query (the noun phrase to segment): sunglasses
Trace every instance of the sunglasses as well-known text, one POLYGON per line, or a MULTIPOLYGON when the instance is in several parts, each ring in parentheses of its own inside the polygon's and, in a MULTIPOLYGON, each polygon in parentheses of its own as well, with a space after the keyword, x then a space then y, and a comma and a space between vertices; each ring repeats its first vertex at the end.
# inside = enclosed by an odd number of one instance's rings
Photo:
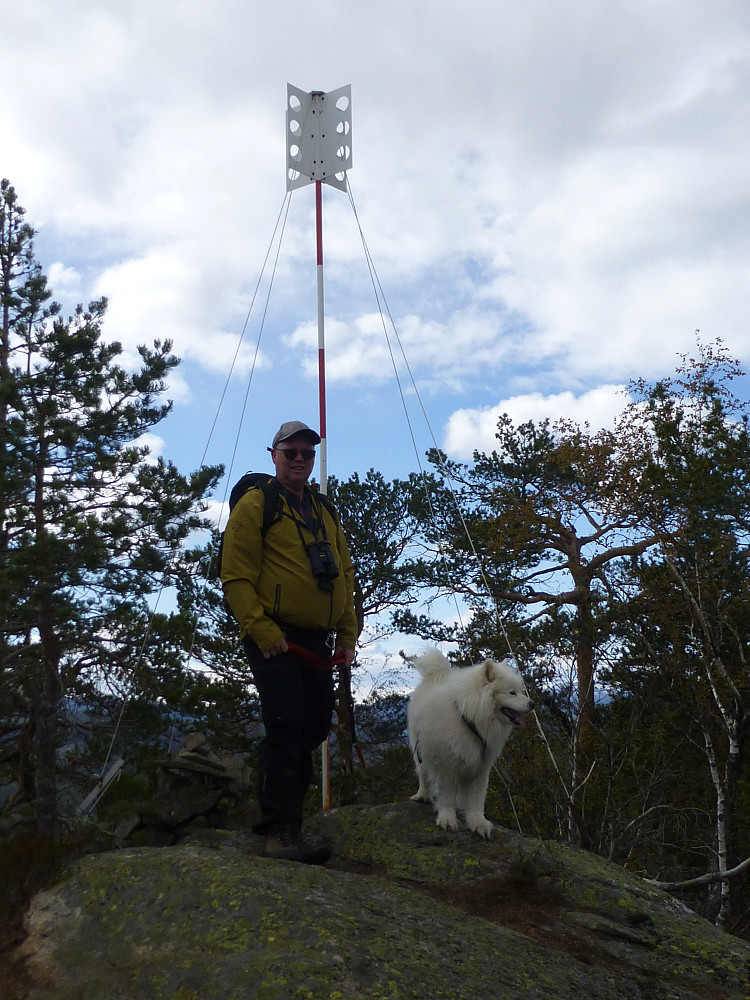
POLYGON ((315 450, 310 448, 276 448, 275 451, 283 453, 285 457, 289 462, 300 456, 304 461, 309 461, 314 459, 316 454, 315 450))

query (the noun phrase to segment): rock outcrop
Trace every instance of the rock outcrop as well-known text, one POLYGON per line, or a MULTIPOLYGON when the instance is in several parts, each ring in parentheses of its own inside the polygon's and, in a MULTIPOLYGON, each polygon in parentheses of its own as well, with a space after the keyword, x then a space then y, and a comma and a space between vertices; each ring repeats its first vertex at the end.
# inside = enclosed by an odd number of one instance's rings
POLYGON ((179 753, 158 764, 153 797, 120 822, 115 833, 118 843, 135 839, 141 841, 143 846, 166 846, 180 840, 187 826, 199 819, 212 826, 220 826, 234 808, 252 793, 252 775, 247 766, 237 757, 219 757, 211 750, 205 735, 193 732, 186 739, 179 753))
POLYGON ((207 1000, 257 997, 266 1000, 438 1000, 541 1000, 583 996, 589 1000, 744 1000, 750 996, 750 945, 719 931, 673 898, 614 865, 588 853, 498 830, 490 843, 466 832, 438 831, 430 809, 402 802, 391 806, 342 808, 315 819, 316 832, 332 840, 333 858, 322 868, 260 858, 258 837, 237 832, 202 829, 173 846, 128 848, 84 858, 69 869, 57 886, 36 896, 27 917, 28 936, 19 953, 35 983, 34 1000, 207 1000))

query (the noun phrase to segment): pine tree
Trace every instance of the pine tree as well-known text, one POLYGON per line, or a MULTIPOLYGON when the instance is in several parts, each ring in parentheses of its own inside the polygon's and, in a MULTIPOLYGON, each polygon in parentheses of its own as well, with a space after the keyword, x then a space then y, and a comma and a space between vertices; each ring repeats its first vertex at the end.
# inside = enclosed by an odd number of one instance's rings
POLYGON ((181 545, 189 532, 203 526, 201 500, 216 481, 221 470, 205 468, 187 478, 162 459, 154 461, 139 439, 168 415, 172 404, 160 401, 167 377, 178 363, 168 340, 139 348, 140 368, 131 372, 117 362, 122 347, 101 337, 107 302, 103 298, 63 319, 34 255, 33 236, 12 186, 5 179, 0 190, 0 279, 2 283, 2 325, 0 347, 0 595, 5 612, 0 634, 1 706, 7 732, 19 731, 11 742, 20 798, 33 798, 37 828, 53 834, 57 809, 58 720, 63 698, 89 686, 111 685, 121 693, 131 689, 148 662, 149 599, 171 581, 181 545))
POLYGON ((590 841, 576 798, 595 761, 595 705, 597 663, 609 639, 614 612, 611 581, 622 561, 640 554, 656 541, 654 536, 642 530, 639 513, 626 503, 619 503, 634 457, 624 453, 616 436, 607 431, 593 432, 572 422, 544 420, 517 425, 504 413, 497 424, 497 447, 491 454, 475 453, 473 466, 451 463, 436 452, 432 460, 459 485, 466 518, 454 536, 454 553, 465 553, 465 568, 456 575, 456 584, 475 611, 467 635, 474 659, 478 653, 508 655, 493 604, 499 609, 505 631, 525 668, 545 667, 544 661, 566 658, 572 665, 573 680, 569 698, 574 718, 563 720, 573 742, 573 766, 568 794, 572 830, 585 845, 590 841), (470 551, 465 527, 469 529, 474 550, 470 551), (475 550, 482 562, 481 574, 474 556, 475 550))

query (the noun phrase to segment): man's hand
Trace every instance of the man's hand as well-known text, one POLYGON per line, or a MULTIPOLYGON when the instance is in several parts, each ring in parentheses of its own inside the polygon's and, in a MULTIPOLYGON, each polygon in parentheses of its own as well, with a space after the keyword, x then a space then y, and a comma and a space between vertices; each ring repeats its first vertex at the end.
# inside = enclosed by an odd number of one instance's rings
POLYGON ((355 650, 351 648, 343 646, 336 646, 334 653, 335 657, 343 656, 343 665, 347 667, 347 668, 351 666, 355 658, 355 650))
POLYGON ((287 643, 283 635, 262 655, 267 659, 274 657, 279 654, 288 652, 288 648, 287 643))

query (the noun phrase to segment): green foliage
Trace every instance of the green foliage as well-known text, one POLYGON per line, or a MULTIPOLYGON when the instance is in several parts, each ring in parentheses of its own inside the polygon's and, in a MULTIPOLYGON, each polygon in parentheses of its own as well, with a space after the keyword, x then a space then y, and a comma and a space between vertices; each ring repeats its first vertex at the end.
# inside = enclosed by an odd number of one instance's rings
POLYGON ((465 515, 450 538, 457 564, 456 586, 472 608, 473 618, 461 641, 460 655, 471 661, 482 655, 505 656, 509 648, 530 679, 540 685, 552 679, 555 661, 574 662, 574 697, 568 726, 575 758, 574 787, 583 780, 593 762, 597 665, 606 653, 614 623, 622 613, 616 586, 623 563, 647 550, 656 541, 643 527, 637 510, 623 499, 629 496, 631 472, 637 455, 608 430, 594 433, 569 421, 515 424, 506 413, 498 420, 497 447, 490 455, 475 453, 473 466, 448 462, 436 451, 431 458, 444 475, 457 483, 465 515))
POLYGON ((101 331, 107 304, 102 298, 63 320, 34 258, 32 229, 25 223, 12 186, 3 181, 0 202, 0 270, 2 314, 0 348, 0 598, 9 612, 0 627, 0 725, 11 738, 5 757, 16 773, 21 796, 35 800, 39 828, 51 834, 55 823, 58 714, 62 694, 88 696, 98 692, 151 697, 164 686, 163 671, 174 680, 184 672, 175 646, 170 643, 168 619, 151 617, 151 600, 174 580, 182 546, 189 533, 204 526, 202 497, 215 485, 221 470, 206 467, 186 478, 163 459, 153 460, 140 438, 169 413, 172 404, 160 401, 168 376, 178 363, 167 341, 139 347, 140 368, 132 372, 119 364, 120 344, 104 342, 101 331))
MULTIPOLYGON (((665 712, 678 716, 683 734, 700 752, 712 788, 713 838, 702 832, 722 870, 732 867, 746 852, 733 827, 750 725, 750 683, 747 636, 750 625, 750 592, 747 584, 750 567, 750 437, 747 412, 731 392, 731 382, 742 372, 721 346, 699 346, 698 359, 684 359, 674 378, 650 386, 636 385, 628 426, 645 444, 642 471, 641 516, 660 540, 659 548, 633 567, 639 590, 631 606, 638 612, 627 632, 627 654, 614 676, 621 690, 654 693, 665 712)), ((731 903, 730 884, 723 884, 718 921, 728 920, 731 903)))
POLYGON ((386 481, 380 473, 370 468, 363 480, 356 472, 346 482, 329 477, 328 491, 340 514, 343 528, 348 540, 358 583, 357 600, 361 623, 367 622, 374 635, 381 636, 396 627, 399 619, 418 598, 424 600, 430 591, 436 592, 441 586, 441 567, 437 559, 435 511, 446 506, 447 493, 434 476, 412 474, 405 480, 386 481), (384 614, 390 614, 390 627, 382 625, 384 614))
POLYGON ((407 727, 407 696, 398 692, 370 695, 365 701, 357 706, 356 717, 356 727, 358 736, 361 742, 366 742, 370 754, 374 754, 379 746, 389 747, 404 741, 407 727))
MULTIPOLYGON (((747 854, 736 830, 750 723, 747 635, 750 631, 750 534, 750 434, 747 409, 731 392, 731 383, 744 373, 719 344, 698 346, 697 358, 684 358, 673 379, 630 385, 632 400, 612 431, 591 432, 567 421, 515 424, 505 415, 498 422, 496 450, 464 466, 434 452, 434 464, 452 483, 471 536, 471 546, 462 527, 449 536, 457 586, 474 614, 460 642, 459 658, 504 655, 509 641, 527 677, 548 694, 544 723, 556 765, 550 769, 545 749, 532 764, 516 759, 504 783, 492 782, 488 797, 505 823, 529 822, 553 836, 580 835, 594 848, 645 871, 701 873, 717 862, 724 869, 747 854), (520 773, 526 798, 512 794, 511 776, 520 773)), ((730 886, 723 884, 718 920, 728 919, 730 886)), ((520 743, 514 740, 502 760, 513 760, 520 743)))
POLYGON ((178 647, 189 645, 192 662, 213 676, 212 685, 219 685, 207 693, 209 700, 218 699, 227 711, 233 698, 239 703, 248 699, 248 687, 252 685, 252 676, 240 644, 236 621, 227 610, 216 570, 220 532, 213 530, 207 544, 185 550, 176 571, 175 580, 179 616, 174 623, 175 627, 183 629, 183 634, 174 638, 178 647))

